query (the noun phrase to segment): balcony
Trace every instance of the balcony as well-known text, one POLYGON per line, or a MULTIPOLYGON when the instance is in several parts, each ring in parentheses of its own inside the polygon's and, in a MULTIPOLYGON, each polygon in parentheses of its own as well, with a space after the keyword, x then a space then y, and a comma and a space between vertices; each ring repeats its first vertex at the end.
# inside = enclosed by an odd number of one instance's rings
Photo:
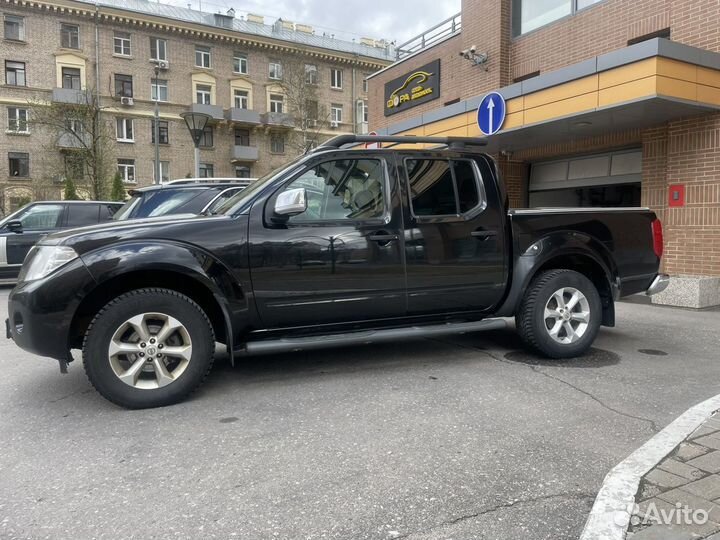
POLYGON ((78 139, 78 137, 73 133, 67 132, 60 135, 57 140, 57 147, 63 150, 79 150, 88 148, 90 142, 87 134, 80 135, 82 141, 78 139))
POLYGON ((227 115, 227 120, 234 123, 250 125, 257 125, 261 123, 260 118, 260 114, 256 111, 248 109, 238 108, 235 107, 228 110, 227 115))
POLYGON ((291 114, 285 113, 276 113, 268 112, 260 115, 262 123, 267 125, 270 127, 286 128, 291 129, 295 127, 295 121, 291 114))
POLYGON ((85 91, 75 89, 57 88, 53 88, 52 93, 52 101, 55 103, 78 104, 82 104, 86 103, 85 91))
POLYGON ((236 161, 248 162, 253 161, 253 162, 258 160, 258 148, 253 146, 247 146, 235 145, 233 153, 233 160, 236 161))
POLYGON ((193 103, 191 106, 192 113, 193 112, 206 114, 210 116, 215 120, 225 120, 224 112, 222 107, 217 105, 212 105, 193 103))

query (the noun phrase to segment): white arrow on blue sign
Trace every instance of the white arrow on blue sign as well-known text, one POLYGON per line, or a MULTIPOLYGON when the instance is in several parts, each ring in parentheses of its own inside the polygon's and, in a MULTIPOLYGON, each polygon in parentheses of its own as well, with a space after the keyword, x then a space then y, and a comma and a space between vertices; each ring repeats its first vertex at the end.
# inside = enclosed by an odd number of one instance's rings
POLYGON ((502 95, 496 92, 491 92, 484 97, 477 110, 477 119, 478 125, 482 133, 489 136, 494 134, 500 131, 504 123, 506 116, 506 105, 505 100, 502 95))

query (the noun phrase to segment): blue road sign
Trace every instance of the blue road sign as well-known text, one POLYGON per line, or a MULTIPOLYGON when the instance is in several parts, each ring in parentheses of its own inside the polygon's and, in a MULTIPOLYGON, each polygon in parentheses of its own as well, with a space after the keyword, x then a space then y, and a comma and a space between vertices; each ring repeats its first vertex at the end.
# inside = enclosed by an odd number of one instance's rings
POLYGON ((504 123, 506 116, 506 105, 505 100, 502 95, 496 92, 491 92, 484 97, 478 108, 477 115, 477 119, 478 125, 483 134, 488 135, 492 135, 500 131, 504 123))

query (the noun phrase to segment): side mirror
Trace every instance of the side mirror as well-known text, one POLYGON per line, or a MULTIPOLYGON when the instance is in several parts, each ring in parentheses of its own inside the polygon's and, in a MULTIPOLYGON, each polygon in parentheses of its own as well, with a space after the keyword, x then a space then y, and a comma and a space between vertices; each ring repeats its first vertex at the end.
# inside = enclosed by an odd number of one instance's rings
POLYGON ((305 188, 299 188, 286 191, 279 194, 276 200, 274 208, 274 214, 281 216, 288 216, 288 217, 301 214, 307 210, 307 196, 305 188))
POLYGON ((23 233, 23 227, 22 222, 18 220, 13 220, 15 221, 11 221, 6 224, 6 228, 11 232, 19 234, 23 233))

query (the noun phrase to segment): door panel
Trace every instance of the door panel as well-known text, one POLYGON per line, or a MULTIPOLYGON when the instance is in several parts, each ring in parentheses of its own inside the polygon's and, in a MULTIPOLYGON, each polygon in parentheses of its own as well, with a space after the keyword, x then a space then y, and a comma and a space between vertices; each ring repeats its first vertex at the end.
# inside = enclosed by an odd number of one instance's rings
POLYGON ((251 212, 250 241, 250 263, 256 306, 265 326, 272 328, 348 322, 404 315, 406 308, 406 297, 403 258, 402 218, 397 186, 384 159, 362 157, 361 152, 352 152, 352 159, 337 155, 331 160, 317 160, 308 163, 308 168, 294 177, 273 195, 255 204, 251 212), (307 194, 307 210, 283 222, 272 224, 274 202, 280 192, 303 187, 307 194))
POLYGON ((506 269, 502 205, 489 168, 485 166, 483 172, 476 161, 465 159, 450 160, 445 159, 404 159, 401 173, 406 181, 407 197, 403 197, 408 209, 405 213, 405 244, 408 286, 408 312, 414 316, 442 312, 483 311, 489 309, 501 299, 506 285, 506 269))

